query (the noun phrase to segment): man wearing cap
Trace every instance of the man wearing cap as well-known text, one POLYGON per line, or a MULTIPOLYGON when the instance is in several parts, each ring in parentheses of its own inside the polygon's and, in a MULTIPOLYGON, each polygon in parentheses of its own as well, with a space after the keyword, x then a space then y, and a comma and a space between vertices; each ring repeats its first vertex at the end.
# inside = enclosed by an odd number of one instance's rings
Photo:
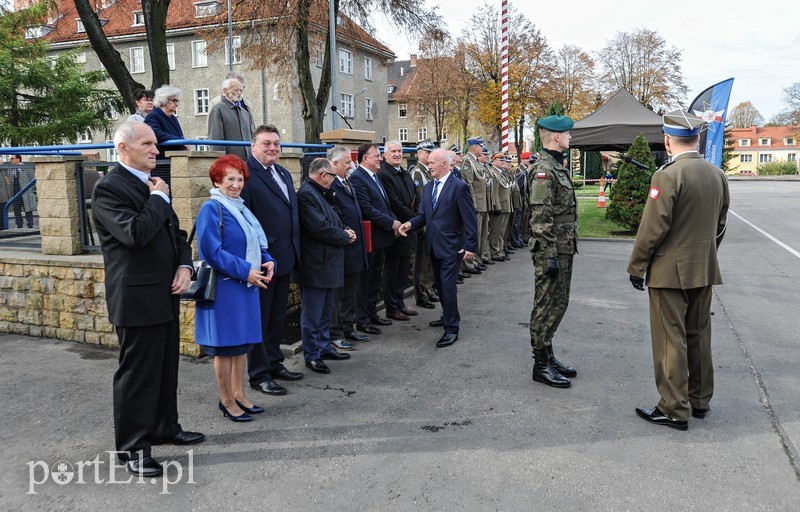
POLYGON ((516 247, 520 249, 524 247, 527 234, 527 225, 522 224, 524 213, 526 209, 526 187, 527 175, 531 154, 530 152, 526 151, 520 154, 519 162, 515 172, 515 177, 521 201, 519 208, 515 211, 513 225, 513 235, 512 237, 516 247))
POLYGON ((721 170, 703 158, 696 149, 703 121, 687 112, 677 110, 664 115, 664 146, 673 159, 653 174, 650 190, 627 270, 633 287, 641 291, 648 285, 652 345, 656 385, 661 398, 655 408, 636 408, 636 413, 647 422, 687 431, 690 411, 694 418, 705 419, 713 393, 713 372, 710 317, 712 286, 722 283, 717 256, 717 250, 725 230, 729 199, 727 180, 721 170))
POLYGON ((535 269, 535 297, 530 323, 530 335, 535 361, 532 374, 532 379, 556 388, 568 388, 572 384, 568 378, 577 376, 576 369, 563 364, 554 357, 552 339, 568 307, 572 271, 573 257, 577 250, 577 204, 572 182, 565 165, 564 151, 569 148, 570 138, 569 130, 573 127, 574 121, 567 116, 553 115, 539 120, 538 125, 543 147, 541 158, 530 168, 528 180, 528 204, 530 208, 530 247, 535 269))
POLYGON ((486 200, 487 193, 485 169, 482 162, 482 139, 478 137, 472 137, 468 139, 468 150, 461 166, 461 170, 464 180, 469 186, 477 214, 479 248, 474 258, 476 268, 482 271, 487 269, 486 262, 482 256, 484 234, 488 233, 488 212, 486 200))
POLYGON ((507 153, 504 156, 504 165, 502 170, 509 185, 509 189, 511 198, 511 211, 508 213, 505 224, 505 233, 504 237, 505 249, 506 254, 513 253, 518 247, 514 234, 514 224, 515 212, 520 208, 521 202, 520 193, 515 173, 513 169, 513 161, 507 153))
MULTIPOLYGON (((460 171, 460 167, 463 162, 463 157, 460 148, 456 145, 454 145, 447 151, 450 158, 450 170, 453 176, 463 181, 464 181, 462 173, 460 171)), ((477 275, 482 273, 480 269, 477 266, 477 262, 474 259, 470 260, 461 259, 460 276, 472 277, 470 275, 477 275)))
POLYGON ((464 157, 460 148, 458 145, 454 144, 449 149, 450 154, 453 160, 452 163, 452 169, 451 171, 455 177, 462 180, 464 179, 461 170, 461 165, 462 167, 464 157))
POLYGON ((493 209, 489 224, 489 242, 492 260, 498 262, 507 261, 511 258, 504 252, 505 245, 506 225, 512 208, 511 203, 511 185, 505 173, 506 161, 504 153, 496 153, 492 158, 493 164, 491 169, 493 188, 492 186, 493 209))
MULTIPOLYGON (((435 307, 433 303, 439 301, 439 297, 434 287, 434 275, 429 256, 425 250, 425 230, 419 230, 414 265, 414 285, 416 302, 418 306, 430 309, 435 307)), ((428 164, 429 154, 437 148, 431 141, 422 141, 417 144, 417 164, 410 168, 409 172, 416 188, 415 193, 417 197, 421 197, 423 187, 432 179, 428 164)))

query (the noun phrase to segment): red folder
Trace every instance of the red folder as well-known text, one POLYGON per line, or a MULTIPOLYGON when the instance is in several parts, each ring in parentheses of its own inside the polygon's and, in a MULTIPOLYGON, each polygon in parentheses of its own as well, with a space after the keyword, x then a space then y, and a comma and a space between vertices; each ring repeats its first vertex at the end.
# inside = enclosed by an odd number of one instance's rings
POLYGON ((372 253, 372 238, 371 221, 365 219, 362 223, 364 239, 364 243, 366 248, 367 253, 372 253))

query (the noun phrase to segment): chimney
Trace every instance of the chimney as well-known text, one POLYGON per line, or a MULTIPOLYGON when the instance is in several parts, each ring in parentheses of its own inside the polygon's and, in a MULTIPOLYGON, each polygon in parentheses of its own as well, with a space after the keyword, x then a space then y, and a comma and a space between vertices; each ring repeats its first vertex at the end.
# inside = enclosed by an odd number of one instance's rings
POLYGON ((410 57, 410 65, 411 67, 415 67, 417 64, 417 55, 415 54, 411 54, 410 57))
POLYGON ((404 67, 401 66, 400 69, 400 75, 401 77, 404 76, 404 67))
POLYGON ((757 129, 758 129, 757 125, 754 124, 750 126, 752 130, 753 136, 756 136, 757 134, 757 129))

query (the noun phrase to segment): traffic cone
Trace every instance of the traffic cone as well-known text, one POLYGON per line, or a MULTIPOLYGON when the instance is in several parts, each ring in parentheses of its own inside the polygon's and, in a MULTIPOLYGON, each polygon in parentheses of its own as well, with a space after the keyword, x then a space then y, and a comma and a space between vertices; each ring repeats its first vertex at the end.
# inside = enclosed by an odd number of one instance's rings
POLYGON ((600 208, 606 208, 606 203, 605 194, 603 190, 600 190, 599 193, 597 207, 600 208))

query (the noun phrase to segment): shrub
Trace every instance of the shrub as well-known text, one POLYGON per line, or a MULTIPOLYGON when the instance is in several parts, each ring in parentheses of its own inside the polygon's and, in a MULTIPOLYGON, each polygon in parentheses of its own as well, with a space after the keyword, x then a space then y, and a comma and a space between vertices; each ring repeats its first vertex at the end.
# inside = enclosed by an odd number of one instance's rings
MULTIPOLYGON (((611 202, 606 212, 606 218, 633 232, 637 231, 648 195, 651 179, 645 171, 639 169, 633 164, 620 160, 614 164, 616 180, 611 188, 609 195, 611 202)), ((636 160, 647 165, 651 170, 655 169, 653 155, 643 134, 639 134, 633 141, 627 155, 636 160)))
POLYGON ((792 162, 784 160, 778 160, 772 162, 766 163, 758 166, 758 171, 759 175, 769 176, 786 175, 794 175, 798 174, 798 168, 796 162, 792 162))

